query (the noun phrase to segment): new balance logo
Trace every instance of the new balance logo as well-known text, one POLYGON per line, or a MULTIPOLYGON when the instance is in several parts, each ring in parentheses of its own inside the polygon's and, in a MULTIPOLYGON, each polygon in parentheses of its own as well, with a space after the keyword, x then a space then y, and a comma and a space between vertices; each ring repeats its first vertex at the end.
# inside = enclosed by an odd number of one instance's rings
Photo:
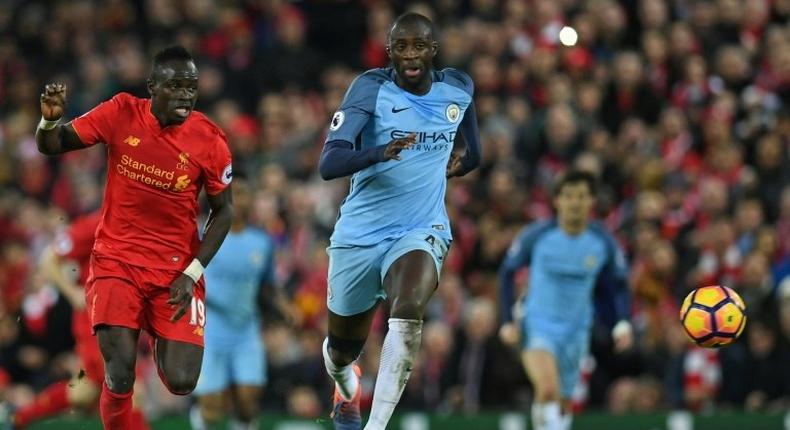
POLYGON ((409 109, 412 107, 407 107, 398 109, 394 107, 392 107, 392 113, 398 113, 405 110, 409 109))
POLYGON ((130 135, 124 140, 124 143, 126 143, 131 146, 134 147, 138 146, 140 142, 140 139, 134 136, 130 135))

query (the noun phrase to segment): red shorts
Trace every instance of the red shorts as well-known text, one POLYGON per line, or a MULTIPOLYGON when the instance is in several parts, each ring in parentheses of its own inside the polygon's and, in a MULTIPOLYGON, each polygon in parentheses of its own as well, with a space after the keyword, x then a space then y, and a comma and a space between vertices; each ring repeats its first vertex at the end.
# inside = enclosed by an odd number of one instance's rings
POLYGON ((75 349, 81 361, 81 366, 85 372, 85 376, 100 387, 104 379, 104 365, 103 360, 96 337, 92 333, 92 329, 89 316, 87 309, 73 310, 72 321, 72 330, 76 345, 75 349))
POLYGON ((205 285, 202 277, 195 286, 193 300, 185 315, 175 322, 170 321, 176 308, 167 303, 170 297, 169 285, 183 273, 179 271, 162 269, 151 269, 130 265, 114 259, 93 255, 91 261, 91 268, 86 290, 86 298, 93 328, 99 325, 108 325, 147 330, 153 337, 195 344, 202 347, 204 343, 203 335, 206 316, 204 300, 205 296, 205 285))

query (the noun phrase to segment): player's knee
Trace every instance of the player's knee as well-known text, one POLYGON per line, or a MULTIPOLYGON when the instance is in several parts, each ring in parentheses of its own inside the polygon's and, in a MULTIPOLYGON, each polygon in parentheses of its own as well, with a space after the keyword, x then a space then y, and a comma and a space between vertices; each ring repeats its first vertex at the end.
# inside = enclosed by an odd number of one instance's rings
POLYGON ((557 401, 560 399, 560 392, 559 387, 554 384, 543 384, 536 387, 535 390, 535 395, 536 399, 540 402, 544 402, 557 401))
POLYGON ((219 422, 223 418, 224 412, 221 404, 217 405, 212 403, 201 404, 200 410, 202 417, 206 424, 210 427, 219 422))
POLYGON ((390 316, 396 318, 418 320, 422 320, 425 310, 426 301, 415 299, 404 299, 396 298, 393 302, 391 308, 390 316))
POLYGON ((108 367, 106 373, 105 380, 108 388, 112 393, 123 394, 132 391, 135 381, 135 371, 122 368, 118 369, 112 369, 108 367))
POLYGON ((359 357, 365 343, 365 339, 347 339, 335 336, 330 333, 328 337, 329 354, 333 363, 338 366, 345 366, 350 364, 359 357))
POLYGON ((191 372, 182 368, 178 368, 166 373, 165 378, 165 385, 171 393, 178 395, 186 395, 192 392, 197 385, 198 377, 198 372, 191 372))
POLYGON ((237 411, 239 419, 244 422, 249 422, 256 418, 258 414, 258 408, 257 404, 256 399, 243 399, 239 402, 237 411))

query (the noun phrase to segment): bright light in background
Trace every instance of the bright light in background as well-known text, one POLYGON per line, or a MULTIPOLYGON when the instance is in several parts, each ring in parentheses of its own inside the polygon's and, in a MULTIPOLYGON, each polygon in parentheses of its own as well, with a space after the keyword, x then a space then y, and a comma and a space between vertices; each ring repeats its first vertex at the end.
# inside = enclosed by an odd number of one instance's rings
POLYGON ((572 27, 566 26, 560 30, 559 35, 559 39, 561 43, 565 46, 574 46, 578 39, 578 34, 572 27))

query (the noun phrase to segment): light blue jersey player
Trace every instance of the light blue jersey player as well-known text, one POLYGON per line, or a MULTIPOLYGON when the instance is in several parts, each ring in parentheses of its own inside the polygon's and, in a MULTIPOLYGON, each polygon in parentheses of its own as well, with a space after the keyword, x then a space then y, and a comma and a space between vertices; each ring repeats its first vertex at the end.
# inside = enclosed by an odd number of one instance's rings
POLYGON ((378 303, 385 299, 390 301, 389 330, 385 338, 370 418, 365 429, 384 429, 402 393, 419 347, 424 309, 437 285, 442 264, 451 242, 450 226, 444 203, 447 178, 466 174, 480 163, 480 145, 473 102, 473 83, 467 74, 453 69, 433 71, 433 59, 438 49, 431 21, 411 12, 398 18, 391 29, 387 48, 393 67, 367 71, 355 79, 331 122, 319 169, 323 178, 328 179, 351 175, 349 194, 342 204, 328 250, 330 260, 328 278, 329 333, 323 348, 327 370, 336 382, 335 406, 332 415, 336 429, 360 430, 358 369, 353 364, 363 347, 378 303), (462 156, 453 152, 454 144, 465 141, 466 151, 462 156))
POLYGON ((254 421, 259 411, 258 405, 262 389, 266 381, 266 368, 265 351, 261 336, 259 305, 261 290, 274 285, 274 244, 270 237, 263 231, 248 225, 246 221, 252 202, 252 198, 248 183, 237 174, 234 180, 233 196, 234 206, 234 218, 231 229, 211 263, 205 270, 207 318, 205 326, 205 346, 201 373, 194 393, 198 398, 199 408, 193 408, 190 415, 193 430, 211 429, 226 414, 225 399, 234 398, 236 415, 231 420, 231 428, 240 430, 257 428, 254 421))
POLYGON ((630 347, 632 338, 629 314, 626 261, 615 240, 601 225, 589 220, 594 203, 595 180, 588 172, 571 171, 560 179, 555 189, 554 202, 557 215, 556 219, 534 223, 526 228, 516 237, 500 269, 501 303, 505 332, 512 331, 515 274, 523 267, 529 267, 527 292, 523 307, 524 316, 520 326, 523 342, 523 362, 535 390, 532 412, 533 426, 536 430, 568 430, 571 426, 570 398, 579 376, 580 362, 588 351, 595 304, 608 307, 606 316, 615 321, 613 333, 616 350, 621 351, 630 347))

